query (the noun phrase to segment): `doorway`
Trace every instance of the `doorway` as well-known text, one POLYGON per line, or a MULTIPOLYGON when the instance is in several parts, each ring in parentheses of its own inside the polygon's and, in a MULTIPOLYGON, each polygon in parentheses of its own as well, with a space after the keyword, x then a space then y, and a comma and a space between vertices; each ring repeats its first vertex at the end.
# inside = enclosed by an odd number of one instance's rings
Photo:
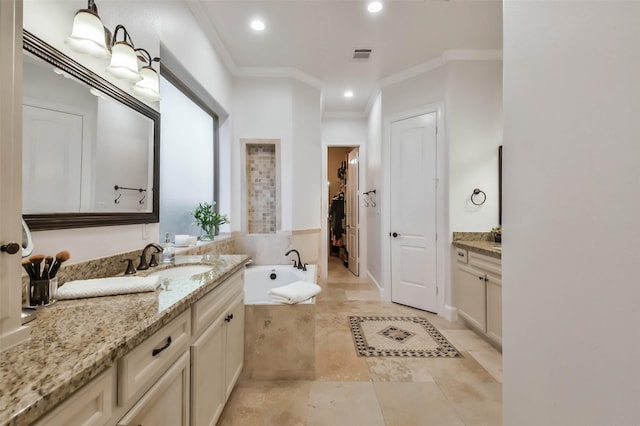
POLYGON ((438 312, 437 221, 438 202, 437 189, 437 112, 433 112, 391 122, 390 171, 390 231, 391 301, 436 313, 438 312))
POLYGON ((328 187, 327 238, 326 242, 329 261, 336 256, 345 268, 349 269, 355 276, 359 276, 359 172, 358 168, 359 158, 359 148, 354 146, 342 146, 338 147, 327 147, 327 183, 328 187))

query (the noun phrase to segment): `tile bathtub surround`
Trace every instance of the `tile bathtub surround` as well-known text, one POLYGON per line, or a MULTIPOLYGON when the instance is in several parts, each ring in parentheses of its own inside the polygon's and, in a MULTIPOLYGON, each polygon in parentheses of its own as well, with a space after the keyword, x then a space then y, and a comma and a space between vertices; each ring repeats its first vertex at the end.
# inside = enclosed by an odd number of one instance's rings
POLYGON ((316 304, 276 305, 245 305, 245 353, 243 373, 242 377, 247 379, 264 380, 311 380, 315 378, 315 346, 316 304))
POLYGON ((206 255, 198 259, 177 257, 176 262, 205 263, 212 265, 214 269, 194 279, 179 280, 179 291, 165 291, 64 301, 60 301, 39 311, 36 319, 29 324, 31 333, 30 339, 3 352, 0 358, 0 424, 16 425, 31 424, 90 380, 114 364, 118 359, 186 310, 194 303, 243 266, 247 259, 246 255, 206 255))
POLYGON ((275 233, 277 228, 277 221, 276 164, 276 144, 246 144, 246 151, 247 215, 248 233, 275 233))

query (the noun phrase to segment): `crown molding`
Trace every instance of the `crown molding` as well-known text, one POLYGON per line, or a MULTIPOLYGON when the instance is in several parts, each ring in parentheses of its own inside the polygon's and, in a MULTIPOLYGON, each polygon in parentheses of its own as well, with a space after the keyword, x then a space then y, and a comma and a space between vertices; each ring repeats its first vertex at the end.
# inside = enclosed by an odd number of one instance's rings
POLYGON ((322 113, 322 118, 335 119, 364 119, 368 116, 366 112, 350 111, 326 111, 322 113))
POLYGON ((225 46, 203 7, 200 0, 185 0, 185 1, 195 20, 200 26, 207 36, 210 42, 231 74, 235 75, 237 68, 238 68, 225 46))
POLYGON ((449 62, 456 61, 502 61, 502 50, 447 50, 440 56, 431 60, 397 73, 393 74, 378 81, 380 87, 386 87, 420 75, 427 72, 432 71, 445 65, 449 62))
POLYGON ((288 67, 237 67, 234 76, 239 77, 255 77, 278 78, 291 78, 295 79, 321 90, 325 88, 325 83, 321 80, 311 75, 301 71, 296 68, 288 67))

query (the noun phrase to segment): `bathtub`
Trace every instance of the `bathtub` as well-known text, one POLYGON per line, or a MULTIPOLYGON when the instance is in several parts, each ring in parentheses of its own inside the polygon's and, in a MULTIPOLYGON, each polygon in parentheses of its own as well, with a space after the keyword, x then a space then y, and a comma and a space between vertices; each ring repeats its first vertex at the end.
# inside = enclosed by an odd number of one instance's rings
MULTIPOLYGON (((268 293, 270 289, 282 286, 301 280, 316 283, 316 265, 307 265, 307 271, 297 269, 290 265, 251 265, 246 268, 244 277, 245 305, 272 304, 281 304, 272 300, 268 293), (276 279, 271 278, 273 273, 276 279)), ((300 303, 305 304, 314 303, 314 298, 312 298, 300 303)))
POLYGON ((250 265, 245 270, 245 340, 243 378, 257 380, 313 380, 315 376, 315 340, 316 308, 315 297, 299 304, 285 304, 273 302, 268 293, 271 288, 282 286, 300 280, 316 282, 316 265, 307 265, 307 271, 298 270, 289 265, 250 265), (276 275, 275 280, 270 278, 271 273, 276 275))

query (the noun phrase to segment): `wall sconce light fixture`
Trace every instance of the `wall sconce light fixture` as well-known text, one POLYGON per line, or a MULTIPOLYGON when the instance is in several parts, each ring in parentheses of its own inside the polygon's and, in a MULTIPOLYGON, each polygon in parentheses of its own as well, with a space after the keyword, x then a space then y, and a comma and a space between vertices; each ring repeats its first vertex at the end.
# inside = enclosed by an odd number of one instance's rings
POLYGON ((116 77, 131 82, 137 82, 143 79, 138 69, 137 56, 135 52, 131 38, 125 27, 121 25, 117 25, 114 34, 114 42, 111 49, 112 54, 111 58, 110 65, 106 67, 107 72, 116 77), (119 31, 123 32, 124 36, 122 41, 117 41, 119 31))
POLYGON ((159 78, 157 72, 152 67, 152 63, 161 61, 158 57, 152 58, 148 51, 139 48, 134 51, 146 54, 146 58, 142 56, 138 56, 139 60, 148 61, 148 65, 143 66, 140 71, 142 79, 135 84, 132 88, 133 92, 140 97, 149 101, 157 101, 161 100, 159 92, 159 78))
POLYGON ((132 93, 145 100, 154 102, 160 100, 158 74, 152 67, 152 62, 161 62, 158 57, 152 58, 146 49, 136 48, 129 33, 123 25, 118 24, 114 30, 113 43, 110 31, 105 28, 97 12, 97 7, 94 0, 88 0, 87 9, 82 9, 77 12, 74 21, 71 36, 66 38, 65 42, 72 50, 99 58, 106 58, 111 57, 110 63, 106 68, 107 72, 115 77, 135 84, 132 88, 132 93), (148 63, 139 70, 138 65, 138 60, 148 63), (123 34, 121 41, 117 41, 119 32, 123 34), (147 56, 137 54, 137 52, 143 53, 147 56))
POLYGON ((94 0, 88 0, 88 4, 87 9, 80 9, 74 17, 72 31, 71 35, 65 39, 65 43, 73 50, 77 52, 87 54, 99 58, 108 58, 111 54, 108 46, 110 43, 110 33, 104 26, 98 14, 94 0))

